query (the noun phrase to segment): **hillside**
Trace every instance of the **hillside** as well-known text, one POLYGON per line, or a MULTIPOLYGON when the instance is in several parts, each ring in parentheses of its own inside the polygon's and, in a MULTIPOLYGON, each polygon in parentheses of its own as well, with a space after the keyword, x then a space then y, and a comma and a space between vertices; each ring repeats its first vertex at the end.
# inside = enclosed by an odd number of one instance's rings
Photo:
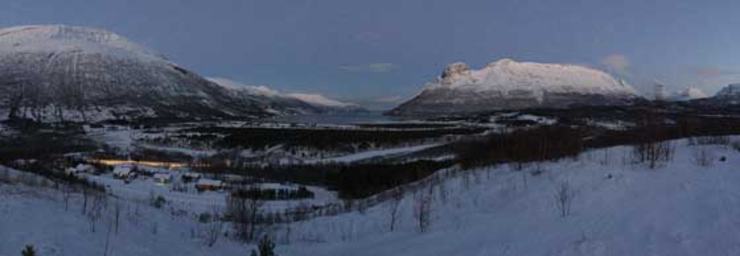
POLYGON ((726 145, 689 144, 689 140, 675 140, 670 145, 675 148, 670 157, 651 170, 648 165, 633 161, 634 148, 622 146, 585 153, 577 158, 526 165, 521 169, 508 165, 464 171, 449 170, 415 186, 407 187, 398 204, 397 223, 394 231, 390 231, 390 217, 396 201, 391 199, 363 211, 322 218, 292 225, 292 232, 298 237, 311 237, 305 241, 285 246, 283 255, 330 255, 732 255, 738 253, 733 234, 740 232, 735 220, 740 208, 737 203, 740 192, 733 184, 740 182, 740 174, 732 169, 740 160, 738 151, 726 145), (420 234, 417 215, 420 202, 430 200, 428 230, 420 234), (562 214, 558 198, 567 194, 567 212, 562 214))
POLYGON ((23 118, 46 122, 74 121, 75 122, 151 118, 174 119, 226 119, 249 118, 270 115, 257 107, 255 102, 230 98, 229 92, 194 73, 168 60, 158 53, 130 41, 112 32, 92 28, 57 25, 15 27, 0 29, 0 115, 0 119, 11 118, 23 118))

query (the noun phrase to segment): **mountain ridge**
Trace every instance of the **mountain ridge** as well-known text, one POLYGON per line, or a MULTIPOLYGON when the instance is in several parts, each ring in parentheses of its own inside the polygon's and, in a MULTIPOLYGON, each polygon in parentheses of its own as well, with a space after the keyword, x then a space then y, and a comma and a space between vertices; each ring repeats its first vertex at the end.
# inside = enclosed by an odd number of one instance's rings
POLYGON ((276 90, 264 85, 247 85, 240 82, 224 78, 219 78, 209 77, 210 81, 230 90, 241 98, 246 98, 259 97, 266 104, 272 107, 274 111, 283 112, 290 114, 309 114, 340 112, 346 112, 367 111, 357 104, 340 101, 328 98, 320 94, 313 93, 283 92, 276 90))

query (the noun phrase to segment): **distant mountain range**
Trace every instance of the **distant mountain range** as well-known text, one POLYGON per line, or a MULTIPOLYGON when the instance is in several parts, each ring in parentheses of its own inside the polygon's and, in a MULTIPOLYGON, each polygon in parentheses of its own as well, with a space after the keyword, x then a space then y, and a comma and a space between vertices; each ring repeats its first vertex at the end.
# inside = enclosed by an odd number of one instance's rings
POLYGON ((261 102, 265 107, 265 111, 278 114, 293 114, 351 112, 362 111, 367 111, 357 104, 344 102, 328 98, 320 94, 300 93, 283 93, 263 85, 258 86, 252 85, 246 85, 232 80, 221 78, 209 78, 209 80, 229 90, 235 97, 245 99, 261 102))
MULTIPOLYGON (((168 60, 160 54, 130 41, 116 34, 101 29, 56 25, 41 25, 0 29, 0 119, 19 118, 48 122, 89 122, 126 119, 167 119, 186 120, 251 119, 278 115, 365 111, 359 105, 330 99, 319 94, 279 92, 266 86, 254 86, 220 78, 205 78, 168 60)), ((577 65, 520 62, 503 58, 475 71, 463 63, 452 63, 443 70, 442 74, 427 85, 418 95, 388 112, 393 115, 416 116, 432 116, 534 108, 567 108, 573 106, 586 106, 623 105, 644 100, 630 85, 602 71, 577 65)), ((712 98, 695 88, 690 88, 670 96, 670 101, 693 101, 701 98, 701 103, 717 106, 740 103, 740 83, 727 86, 712 98)))
POLYGON ((683 90, 678 91, 672 94, 668 99, 668 100, 673 101, 688 101, 692 100, 708 98, 709 96, 699 89, 694 87, 688 87, 683 90))

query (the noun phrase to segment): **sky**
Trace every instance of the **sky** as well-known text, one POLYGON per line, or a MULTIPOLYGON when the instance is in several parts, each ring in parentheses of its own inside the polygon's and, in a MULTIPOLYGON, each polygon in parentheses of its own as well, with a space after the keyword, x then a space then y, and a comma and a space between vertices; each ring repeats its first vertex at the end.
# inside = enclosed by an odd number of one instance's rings
POLYGON ((509 1, 427 0, 379 0, 367 1, 345 0, 155 0, 98 0, 4 0, 0 9, 0 27, 36 24, 61 24, 96 27, 112 31, 164 54, 171 60, 205 76, 227 78, 253 85, 267 85, 285 92, 314 92, 371 106, 388 107, 415 95, 449 63, 462 61, 477 69, 500 58, 510 58, 520 61, 579 64, 604 70, 627 81, 650 97, 655 82, 666 84, 667 90, 678 90, 692 85, 712 94, 728 83, 740 82, 740 1, 728 0, 703 1, 645 0, 604 1, 596 0, 513 0, 509 1))

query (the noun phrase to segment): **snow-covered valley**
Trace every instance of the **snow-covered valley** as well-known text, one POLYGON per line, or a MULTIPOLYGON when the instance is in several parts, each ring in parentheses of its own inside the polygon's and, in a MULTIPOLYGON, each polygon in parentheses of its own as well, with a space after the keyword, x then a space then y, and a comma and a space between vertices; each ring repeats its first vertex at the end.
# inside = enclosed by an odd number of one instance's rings
POLYGON ((623 256, 740 255, 740 63, 733 53, 739 51, 733 25, 740 24, 740 1, 479 1, 176 1, 37 1, 3 0, 0 24, 0 256, 221 256, 623 256))
MULTIPOLYGON (((684 139, 670 141, 671 157, 650 168, 650 164, 636 162, 634 146, 620 146, 584 152, 577 157, 548 162, 531 163, 522 166, 506 164, 469 170, 449 168, 422 180, 364 200, 355 201, 349 212, 274 225, 265 231, 276 237, 278 255, 734 255, 740 251, 735 236, 740 230, 737 219, 740 209, 740 189, 734 185, 740 181, 736 167, 740 160, 740 154, 734 146, 740 137, 712 145, 684 139), (399 196, 393 196, 395 191, 403 191, 399 196), (427 215, 422 222, 419 215, 427 215)), ((96 255, 108 250, 108 255, 245 255, 249 247, 226 237, 221 238, 213 247, 208 247, 193 233, 200 225, 193 214, 176 215, 174 210, 167 207, 159 209, 125 196, 109 196, 109 207, 102 216, 97 232, 91 233, 89 217, 80 213, 81 196, 76 193, 66 211, 62 194, 40 182, 30 185, 2 182, 3 200, 0 210, 0 236, 9 238, 0 242, 0 255, 15 255, 27 244, 33 244, 45 255, 96 255), (118 234, 109 234, 111 206, 117 200, 123 203, 124 224, 118 234)))

